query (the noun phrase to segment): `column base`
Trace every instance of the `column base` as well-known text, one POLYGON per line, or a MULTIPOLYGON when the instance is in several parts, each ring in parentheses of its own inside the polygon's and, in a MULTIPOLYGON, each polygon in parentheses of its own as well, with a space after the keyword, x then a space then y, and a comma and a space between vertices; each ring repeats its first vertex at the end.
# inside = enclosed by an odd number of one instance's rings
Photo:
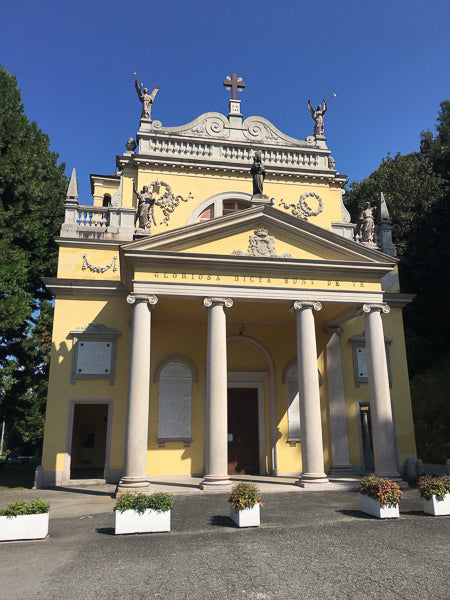
POLYGON ((348 464, 349 465, 333 465, 330 470, 329 475, 332 477, 340 477, 344 478, 349 477, 355 477, 355 471, 352 465, 348 464))
POLYGON ((399 482, 403 480, 399 472, 379 472, 375 470, 375 475, 376 475, 383 478, 399 482))
POLYGON ((215 493, 230 493, 232 488, 232 483, 228 475, 226 476, 209 476, 207 475, 201 483, 200 487, 203 491, 215 493))
POLYGON ((330 484, 330 483, 325 473, 302 473, 299 479, 294 483, 303 489, 316 490, 326 489, 330 484))
POLYGON ((116 496, 118 496, 128 492, 133 493, 139 493, 148 494, 152 493, 151 485, 147 478, 142 476, 138 476, 132 477, 122 477, 119 482, 116 489, 116 496))

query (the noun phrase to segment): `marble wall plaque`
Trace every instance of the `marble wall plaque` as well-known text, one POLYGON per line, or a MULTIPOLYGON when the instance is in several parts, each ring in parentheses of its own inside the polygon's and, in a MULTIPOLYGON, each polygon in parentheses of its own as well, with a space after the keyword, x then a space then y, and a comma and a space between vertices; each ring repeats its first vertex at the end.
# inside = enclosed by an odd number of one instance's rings
POLYGON ((191 440, 191 411, 192 389, 192 376, 190 371, 182 362, 172 362, 165 366, 161 373, 159 381, 159 407, 158 430, 158 441, 183 440, 191 440))
POLYGON ((109 375, 111 371, 112 342, 88 341, 78 341, 78 348, 76 368, 77 375, 109 375))

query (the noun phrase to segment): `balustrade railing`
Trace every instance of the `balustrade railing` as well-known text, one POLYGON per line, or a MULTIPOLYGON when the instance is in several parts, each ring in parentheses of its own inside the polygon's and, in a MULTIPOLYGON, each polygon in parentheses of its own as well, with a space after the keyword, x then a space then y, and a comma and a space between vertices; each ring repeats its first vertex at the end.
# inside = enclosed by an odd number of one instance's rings
POLYGON ((99 228, 97 229, 106 228, 109 224, 110 220, 109 209, 108 207, 88 207, 78 207, 77 211, 76 222, 78 226, 99 228))

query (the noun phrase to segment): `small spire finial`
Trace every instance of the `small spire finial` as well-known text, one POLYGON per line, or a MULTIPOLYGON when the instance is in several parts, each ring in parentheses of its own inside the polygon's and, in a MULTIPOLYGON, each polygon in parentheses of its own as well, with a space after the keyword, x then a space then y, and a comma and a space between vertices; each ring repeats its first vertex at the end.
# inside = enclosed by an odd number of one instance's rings
POLYGON ((77 183, 76 170, 77 169, 73 168, 66 196, 66 201, 68 202, 77 203, 78 205, 78 190, 77 183))

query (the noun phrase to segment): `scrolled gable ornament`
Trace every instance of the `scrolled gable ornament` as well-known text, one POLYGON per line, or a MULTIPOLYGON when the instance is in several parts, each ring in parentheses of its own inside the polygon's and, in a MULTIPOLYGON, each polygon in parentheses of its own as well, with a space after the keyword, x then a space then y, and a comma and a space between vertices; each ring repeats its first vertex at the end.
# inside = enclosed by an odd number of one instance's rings
POLYGON ((279 207, 283 207, 286 209, 292 208, 291 212, 294 216, 307 221, 309 217, 316 216, 323 211, 323 201, 317 193, 313 192, 308 192, 301 195, 298 204, 292 203, 288 204, 282 199, 280 200, 279 207))

